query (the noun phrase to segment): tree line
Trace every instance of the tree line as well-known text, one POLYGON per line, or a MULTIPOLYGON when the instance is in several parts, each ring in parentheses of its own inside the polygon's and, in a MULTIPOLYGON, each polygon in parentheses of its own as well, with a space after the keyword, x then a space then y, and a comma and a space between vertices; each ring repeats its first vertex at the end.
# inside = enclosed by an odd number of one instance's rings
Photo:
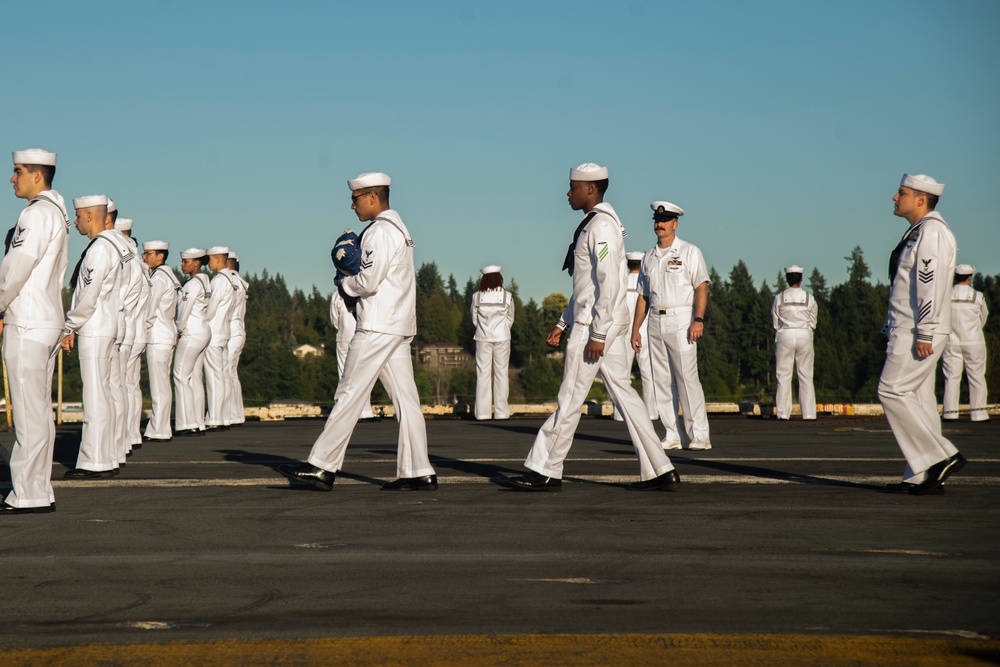
MULTIPOLYGON (((336 333, 329 320, 329 295, 314 286, 310 293, 289 289, 282 276, 265 271, 248 277, 247 336, 239 371, 247 406, 264 405, 277 400, 294 400, 322 404, 332 404, 338 381, 335 347, 336 333), (307 343, 326 353, 298 358, 292 349, 307 343)), ((774 400, 774 338, 770 310, 774 295, 787 287, 782 273, 756 283, 744 262, 740 260, 724 278, 712 267, 705 333, 698 346, 700 374, 707 401, 774 400)), ((831 287, 818 268, 814 268, 802 285, 816 297, 818 321, 814 339, 816 392, 818 403, 877 402, 876 390, 884 356, 872 345, 887 311, 888 285, 874 278, 859 246, 846 258, 847 281, 831 287)), ((515 304, 511 357, 511 403, 555 401, 562 375, 561 355, 548 348, 544 340, 567 304, 567 296, 554 292, 541 300, 522 301, 516 281, 507 283, 515 304)), ((474 327, 469 310, 479 281, 469 277, 461 288, 453 275, 443 278, 434 262, 422 264, 417 271, 417 333, 413 347, 445 343, 458 346, 475 357, 474 327)), ((445 370, 414 366, 422 403, 473 403, 475 391, 475 361, 445 370)), ((987 384, 1000 388, 1000 276, 975 275, 972 286, 983 292, 992 315, 985 328, 988 355, 987 384)), ((64 362, 64 401, 80 400, 79 362, 73 357, 64 362)), ((590 397, 596 400, 607 399, 602 387, 596 382, 590 397)), ((378 403, 389 400, 378 383, 373 396, 378 403)), ((144 368, 144 396, 148 397, 144 368)))

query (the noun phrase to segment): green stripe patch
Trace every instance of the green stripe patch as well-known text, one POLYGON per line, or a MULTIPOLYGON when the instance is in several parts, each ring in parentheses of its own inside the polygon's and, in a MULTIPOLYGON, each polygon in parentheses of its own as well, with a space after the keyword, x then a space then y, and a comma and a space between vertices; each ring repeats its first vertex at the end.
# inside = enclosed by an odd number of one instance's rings
POLYGON ((603 245, 599 251, 598 256, 600 262, 604 261, 607 257, 609 252, 607 245, 603 245))

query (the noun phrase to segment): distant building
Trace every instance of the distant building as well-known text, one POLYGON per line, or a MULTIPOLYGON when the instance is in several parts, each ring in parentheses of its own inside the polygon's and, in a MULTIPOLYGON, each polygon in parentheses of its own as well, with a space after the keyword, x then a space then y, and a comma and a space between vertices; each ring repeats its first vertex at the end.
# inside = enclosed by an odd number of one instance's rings
POLYGON ((293 348, 292 351, 295 356, 301 359, 311 355, 316 356, 322 356, 325 354, 325 350, 308 344, 304 344, 293 348))
POLYGON ((417 363, 432 369, 449 368, 457 367, 472 361, 473 357, 459 345, 448 343, 440 343, 416 348, 417 363))

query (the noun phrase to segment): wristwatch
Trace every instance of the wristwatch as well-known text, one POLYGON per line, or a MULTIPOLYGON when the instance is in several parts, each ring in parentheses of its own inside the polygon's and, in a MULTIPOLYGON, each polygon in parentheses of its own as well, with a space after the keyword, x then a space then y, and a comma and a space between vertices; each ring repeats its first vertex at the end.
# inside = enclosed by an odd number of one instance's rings
POLYGON ((694 317, 693 320, 693 322, 702 323, 704 323, 704 318, 700 317, 694 317))

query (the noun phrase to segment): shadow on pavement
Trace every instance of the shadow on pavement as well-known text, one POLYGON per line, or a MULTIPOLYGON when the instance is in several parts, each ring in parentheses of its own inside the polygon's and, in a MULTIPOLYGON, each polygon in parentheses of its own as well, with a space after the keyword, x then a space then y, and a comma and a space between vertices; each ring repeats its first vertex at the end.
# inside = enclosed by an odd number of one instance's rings
POLYGON ((877 491, 883 489, 881 485, 866 484, 783 471, 760 467, 690 458, 672 455, 670 460, 679 464, 717 470, 723 472, 751 477, 784 481, 793 483, 835 486, 873 491, 877 491))

